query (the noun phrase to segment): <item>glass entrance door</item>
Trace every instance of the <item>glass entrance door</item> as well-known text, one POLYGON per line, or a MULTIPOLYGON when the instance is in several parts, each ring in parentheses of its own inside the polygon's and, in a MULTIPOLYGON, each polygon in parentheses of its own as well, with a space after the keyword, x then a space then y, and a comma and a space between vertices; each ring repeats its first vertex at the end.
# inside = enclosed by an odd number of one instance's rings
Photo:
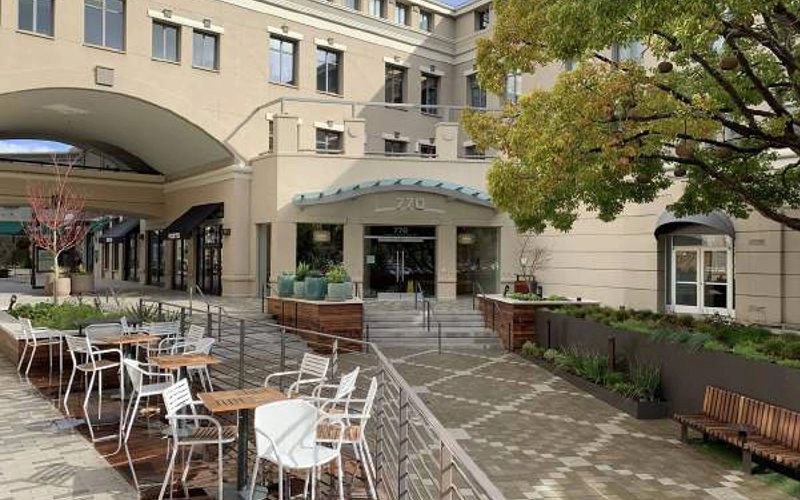
POLYGON ((221 279, 222 257, 222 226, 218 225, 206 226, 199 229, 197 237, 197 254, 199 258, 197 260, 197 282, 204 294, 211 295, 221 295, 222 291, 221 279))
POLYGON ((366 229, 365 245, 364 297, 375 298, 380 294, 415 294, 421 289, 425 296, 435 296, 436 273, 435 258, 436 250, 435 227, 374 226, 366 229))
POLYGON ((672 285, 675 312, 695 314, 729 314, 732 309, 732 283, 731 279, 732 259, 731 251, 724 249, 711 249, 700 247, 681 247, 673 250, 672 256, 673 260, 674 278, 672 285))

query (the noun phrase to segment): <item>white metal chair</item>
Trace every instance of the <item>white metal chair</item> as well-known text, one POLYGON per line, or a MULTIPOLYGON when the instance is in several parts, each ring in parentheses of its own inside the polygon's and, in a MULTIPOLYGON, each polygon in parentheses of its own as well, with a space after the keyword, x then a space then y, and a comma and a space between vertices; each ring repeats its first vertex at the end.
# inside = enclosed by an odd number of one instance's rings
POLYGON ((61 332, 44 328, 33 328, 30 319, 24 318, 20 318, 24 341, 24 347, 19 359, 18 372, 23 364, 28 348, 31 347, 30 358, 25 371, 25 375, 29 374, 38 346, 48 347, 49 353, 50 372, 52 373, 53 363, 53 354, 52 350, 53 346, 58 346, 59 350, 59 374, 63 372, 63 363, 62 336, 61 332))
POLYGON ((83 332, 91 344, 103 344, 106 338, 123 336, 124 332, 123 325, 119 322, 111 322, 107 323, 100 323, 89 325, 83 328, 83 332))
MULTIPOLYGON (((209 370, 207 364, 190 366, 186 367, 187 377, 190 381, 196 375, 199 377, 204 391, 214 391, 209 370)), ((210 355, 213 347, 216 341, 212 338, 201 338, 195 342, 187 345, 184 354, 199 354, 210 355)))
POLYGON ((122 333, 125 335, 129 335, 135 332, 134 331, 134 330, 129 324, 126 317, 124 317, 124 316, 120 318, 120 324, 122 329, 122 333))
POLYGON ((196 344, 205 337, 205 328, 197 325, 190 325, 185 334, 177 339, 171 346, 173 354, 181 353, 185 353, 193 350, 196 344))
POLYGON ((287 392, 300 393, 300 389, 305 385, 314 384, 314 386, 324 383, 327 379, 327 374, 330 362, 330 358, 309 353, 304 353, 299 370, 287 371, 270 374, 265 379, 264 386, 268 387, 272 379, 283 377, 296 376, 296 380, 289 386, 287 392))
POLYGON ((352 395, 355 389, 360 370, 360 366, 356 368, 342 377, 338 384, 320 384, 315 387, 310 398, 306 397, 305 399, 317 404, 321 410, 330 413, 342 412, 347 414, 349 407, 349 403, 352 395), (325 398, 322 393, 327 389, 335 389, 336 391, 333 397, 325 398))
POLYGON ((188 488, 186 483, 194 447, 200 445, 216 445, 218 449, 218 498, 223 499, 223 445, 235 442, 237 435, 237 426, 222 426, 218 420, 210 416, 197 414, 197 405, 202 406, 201 402, 192 400, 192 396, 187 380, 183 379, 163 391, 162 395, 167 411, 167 418, 170 424, 172 432, 172 453, 170 457, 169 465, 160 491, 159 500, 163 499, 168 485, 171 480, 179 448, 183 446, 189 447, 184 469, 181 478, 184 492, 188 497, 188 488), (179 422, 184 422, 188 424, 179 429, 179 422), (181 414, 187 410, 190 412, 181 414), (204 426, 200 423, 209 424, 204 426))
MULTIPOLYGON (((293 399, 263 405, 255 409, 256 456, 252 472, 249 499, 253 497, 261 460, 266 460, 277 465, 279 474, 278 484, 279 492, 278 499, 283 500, 283 470, 305 470, 310 473, 311 499, 315 499, 316 479, 319 468, 332 462, 337 461, 339 496, 340 500, 344 500, 343 485, 343 473, 341 457, 341 448, 344 426, 341 421, 323 412, 307 401, 299 399, 293 399), (331 440, 332 447, 322 445, 317 442, 317 428, 321 425, 329 425, 339 429, 338 440, 331 440)), ((307 474, 306 491, 309 485, 309 478, 307 474)))
POLYGON ((116 453, 121 449, 124 423, 124 412, 120 411, 119 434, 100 437, 95 437, 92 421, 89 415, 88 406, 96 377, 98 381, 98 408, 97 413, 99 419, 102 413, 102 391, 103 371, 114 370, 120 374, 120 383, 121 399, 124 400, 124 386, 121 369, 123 357, 122 352, 115 348, 101 349, 91 344, 90 337, 78 337, 67 335, 66 339, 72 357, 73 367, 64 400, 64 404, 68 415, 67 401, 76 372, 81 372, 90 375, 82 407, 92 442, 96 442, 114 437, 118 437, 118 448, 112 454, 116 453), (78 355, 83 355, 87 358, 82 364, 78 360, 78 355), (103 357, 108 355, 116 356, 116 361, 103 357))
POLYGON ((160 396, 168 388, 174 384, 174 376, 170 373, 153 372, 144 369, 142 364, 135 360, 125 358, 124 363, 126 373, 131 382, 132 390, 125 414, 126 427, 124 439, 124 443, 127 443, 129 436, 137 415, 141 399, 153 396, 160 396), (145 383, 145 379, 161 379, 165 382, 149 383, 145 383))

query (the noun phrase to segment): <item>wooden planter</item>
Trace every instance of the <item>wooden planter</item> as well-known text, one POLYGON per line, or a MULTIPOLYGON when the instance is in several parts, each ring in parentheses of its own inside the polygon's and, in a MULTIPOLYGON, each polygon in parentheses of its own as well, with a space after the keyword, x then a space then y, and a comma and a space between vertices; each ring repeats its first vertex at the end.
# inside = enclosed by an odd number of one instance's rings
MULTIPOLYGON (((330 354, 334 340, 331 336, 363 340, 363 303, 359 300, 341 302, 319 301, 289 298, 269 297, 267 301, 267 311, 276 318, 279 324, 298 330, 297 334, 306 340, 314 351, 330 354)), ((350 343, 340 340, 339 345, 340 351, 346 351, 361 350, 361 343, 350 343)))

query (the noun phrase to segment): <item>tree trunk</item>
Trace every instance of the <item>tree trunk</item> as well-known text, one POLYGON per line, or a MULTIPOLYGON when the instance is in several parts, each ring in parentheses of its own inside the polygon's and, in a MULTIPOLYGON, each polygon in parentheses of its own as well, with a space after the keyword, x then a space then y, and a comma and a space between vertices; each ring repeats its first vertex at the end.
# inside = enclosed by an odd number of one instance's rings
POLYGON ((52 289, 53 297, 53 301, 54 305, 58 305, 58 285, 60 274, 59 264, 58 263, 59 253, 56 249, 58 248, 58 236, 56 231, 53 231, 53 274, 54 272, 53 281, 53 285, 52 289))

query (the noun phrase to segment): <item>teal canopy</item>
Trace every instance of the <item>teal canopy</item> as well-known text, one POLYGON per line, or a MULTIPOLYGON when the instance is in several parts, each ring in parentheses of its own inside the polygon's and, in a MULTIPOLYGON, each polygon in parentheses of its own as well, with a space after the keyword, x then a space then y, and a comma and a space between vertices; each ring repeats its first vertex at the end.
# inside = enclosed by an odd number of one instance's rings
POLYGON ((0 235, 12 236, 16 236, 24 234, 24 227, 22 222, 12 221, 0 221, 0 235))

